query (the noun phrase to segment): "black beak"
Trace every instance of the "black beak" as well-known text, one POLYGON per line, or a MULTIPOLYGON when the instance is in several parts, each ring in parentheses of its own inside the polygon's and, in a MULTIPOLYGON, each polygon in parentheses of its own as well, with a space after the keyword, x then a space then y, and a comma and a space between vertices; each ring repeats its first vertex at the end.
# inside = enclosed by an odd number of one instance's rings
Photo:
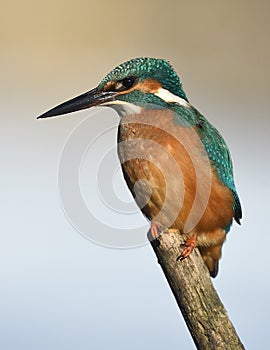
POLYGON ((101 91, 97 89, 99 88, 95 88, 87 92, 55 107, 41 115, 37 117, 37 119, 42 118, 52 117, 69 113, 99 105, 108 102, 113 101, 116 92, 106 91, 101 91))

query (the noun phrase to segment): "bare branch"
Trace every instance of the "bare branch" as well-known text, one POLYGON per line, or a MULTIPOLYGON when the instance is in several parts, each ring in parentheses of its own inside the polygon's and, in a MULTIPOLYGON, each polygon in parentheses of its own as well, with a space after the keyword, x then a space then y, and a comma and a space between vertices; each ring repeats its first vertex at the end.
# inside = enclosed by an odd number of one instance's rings
POLYGON ((197 348, 201 350, 220 349, 245 349, 239 338, 215 289, 212 283, 207 269, 197 248, 195 249, 189 257, 180 262, 177 259, 181 253, 180 246, 182 242, 182 238, 179 234, 165 230, 157 240, 151 242, 152 246, 180 309, 197 348))

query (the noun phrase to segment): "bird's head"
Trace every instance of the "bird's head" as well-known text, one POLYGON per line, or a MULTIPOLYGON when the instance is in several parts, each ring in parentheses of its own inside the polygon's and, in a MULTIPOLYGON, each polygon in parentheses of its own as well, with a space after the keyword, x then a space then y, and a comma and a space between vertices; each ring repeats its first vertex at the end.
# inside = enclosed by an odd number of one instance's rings
POLYGON ((150 58, 135 58, 118 66, 108 74, 104 78, 97 87, 81 95, 61 104, 38 117, 39 118, 45 118, 65 114, 99 105, 110 106, 118 110, 126 111, 149 104, 156 105, 165 106, 169 103, 177 103, 184 104, 188 101, 179 78, 173 68, 168 61, 162 59, 150 58))

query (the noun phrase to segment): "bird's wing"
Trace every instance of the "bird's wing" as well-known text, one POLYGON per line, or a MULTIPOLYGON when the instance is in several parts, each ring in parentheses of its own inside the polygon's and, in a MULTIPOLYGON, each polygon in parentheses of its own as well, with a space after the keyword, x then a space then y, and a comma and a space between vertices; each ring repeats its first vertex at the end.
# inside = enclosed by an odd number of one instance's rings
POLYGON ((232 192, 234 200, 233 205, 233 209, 235 214, 234 217, 237 223, 240 224, 240 220, 242 217, 242 211, 240 201, 236 189, 234 181, 232 160, 227 146, 223 138, 215 127, 208 122, 206 118, 190 105, 186 107, 174 104, 170 106, 176 113, 175 118, 176 122, 182 125, 192 126, 196 127, 209 158, 215 170, 218 177, 232 192))
POLYGON ((215 127, 208 122, 201 114, 198 119, 199 126, 198 130, 200 134, 202 141, 207 152, 209 158, 212 164, 216 171, 218 178, 232 191, 234 200, 233 205, 233 209, 235 214, 234 217, 237 223, 240 224, 240 220, 242 217, 242 211, 240 201, 236 189, 234 181, 233 171, 233 167, 230 153, 228 148, 223 138, 215 127))

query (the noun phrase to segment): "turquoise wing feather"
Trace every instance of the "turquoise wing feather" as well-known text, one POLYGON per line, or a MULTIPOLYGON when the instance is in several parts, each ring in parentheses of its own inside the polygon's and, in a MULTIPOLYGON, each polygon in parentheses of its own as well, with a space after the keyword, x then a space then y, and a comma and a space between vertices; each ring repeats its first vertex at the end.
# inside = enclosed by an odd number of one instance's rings
POLYGON ((242 211, 240 201, 235 186, 233 174, 233 166, 229 150, 223 138, 215 127, 208 122, 206 118, 202 115, 194 108, 192 106, 186 107, 174 104, 170 106, 176 113, 175 120, 182 125, 192 126, 196 126, 201 139, 207 152, 209 158, 216 172, 218 177, 232 192, 234 200, 233 205, 234 214, 235 221, 239 224, 242 217, 242 211))
POLYGON ((242 217, 242 213, 240 201, 237 193, 234 181, 233 171, 233 167, 231 158, 229 150, 223 138, 215 127, 210 124, 204 117, 200 115, 199 122, 199 127, 198 127, 201 138, 207 152, 209 158, 211 162, 217 173, 219 179, 232 191, 234 199, 233 208, 235 214, 234 218, 239 225, 242 217), (202 124, 206 125, 203 127, 200 125, 202 124))

